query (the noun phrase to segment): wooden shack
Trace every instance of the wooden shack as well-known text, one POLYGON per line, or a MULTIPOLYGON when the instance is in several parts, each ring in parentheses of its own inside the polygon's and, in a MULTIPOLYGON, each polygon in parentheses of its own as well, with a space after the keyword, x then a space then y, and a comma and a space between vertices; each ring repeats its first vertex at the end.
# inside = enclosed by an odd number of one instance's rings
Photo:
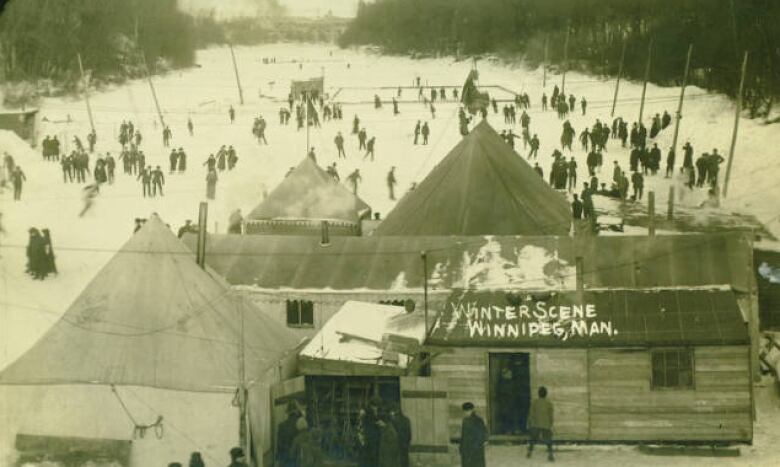
POLYGON ((12 131, 32 146, 36 145, 36 124, 38 109, 20 110, 8 110, 0 109, 0 129, 12 131))
POLYGON ((452 294, 438 316, 428 339, 429 346, 440 347, 440 354, 431 361, 431 377, 446 394, 449 435, 451 439, 459 438, 462 402, 472 401, 485 419, 493 439, 522 436, 529 403, 540 386, 546 386, 555 408, 555 438, 564 441, 692 443, 752 442, 753 403, 748 329, 733 292, 728 288, 675 288, 635 290, 595 290, 579 292, 529 294, 464 292, 452 294), (501 399, 502 386, 511 385, 512 400, 501 399))

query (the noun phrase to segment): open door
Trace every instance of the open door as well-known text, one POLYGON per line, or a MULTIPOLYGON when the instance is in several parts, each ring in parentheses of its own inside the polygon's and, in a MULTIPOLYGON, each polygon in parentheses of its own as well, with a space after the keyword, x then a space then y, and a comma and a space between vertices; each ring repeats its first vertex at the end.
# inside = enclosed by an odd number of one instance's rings
POLYGON ((401 399, 402 412, 411 420, 412 439, 410 449, 411 465, 438 466, 444 467, 453 465, 450 449, 448 426, 449 418, 447 398, 448 394, 446 379, 427 377, 400 377, 401 399))
POLYGON ((301 376, 277 383, 271 386, 271 400, 272 446, 274 448, 264 453, 263 465, 268 466, 275 465, 276 453, 277 448, 276 443, 279 424, 287 418, 287 407, 290 402, 296 402, 301 410, 305 412, 306 405, 305 384, 305 377, 301 376))
POLYGON ((490 420, 490 435, 516 436, 527 434, 527 421, 531 399, 529 353, 490 353, 489 358, 490 392, 489 396, 490 420))

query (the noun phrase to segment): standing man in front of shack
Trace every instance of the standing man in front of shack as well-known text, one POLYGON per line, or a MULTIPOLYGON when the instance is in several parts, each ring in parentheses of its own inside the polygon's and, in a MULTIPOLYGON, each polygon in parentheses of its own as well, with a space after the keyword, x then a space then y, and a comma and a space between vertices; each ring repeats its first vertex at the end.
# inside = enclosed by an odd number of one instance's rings
POLYGON ((531 458, 534 445, 541 440, 547 446, 548 454, 548 461, 554 461, 552 442, 553 412, 554 412, 552 403, 547 398, 547 388, 543 386, 538 389, 538 398, 531 405, 528 424, 530 428, 531 435, 528 446, 527 458, 531 458))
POLYGON ((474 404, 470 402, 466 402, 461 406, 464 413, 462 424, 461 438, 459 447, 462 467, 485 467, 486 463, 485 458, 485 445, 487 441, 487 430, 483 419, 476 414, 474 404))

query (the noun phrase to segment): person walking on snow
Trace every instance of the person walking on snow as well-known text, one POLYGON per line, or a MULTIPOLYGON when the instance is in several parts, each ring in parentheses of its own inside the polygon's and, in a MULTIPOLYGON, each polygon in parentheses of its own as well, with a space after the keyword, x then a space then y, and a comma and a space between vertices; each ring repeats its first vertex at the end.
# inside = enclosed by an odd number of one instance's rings
POLYGON ((337 148, 338 153, 338 157, 340 158, 342 157, 346 159, 346 154, 344 148, 344 138, 341 132, 338 132, 337 136, 334 138, 334 142, 337 148))
POLYGON ((347 178, 347 179, 350 183, 352 186, 353 194, 357 195, 359 183, 363 180, 360 174, 359 169, 355 169, 347 178))

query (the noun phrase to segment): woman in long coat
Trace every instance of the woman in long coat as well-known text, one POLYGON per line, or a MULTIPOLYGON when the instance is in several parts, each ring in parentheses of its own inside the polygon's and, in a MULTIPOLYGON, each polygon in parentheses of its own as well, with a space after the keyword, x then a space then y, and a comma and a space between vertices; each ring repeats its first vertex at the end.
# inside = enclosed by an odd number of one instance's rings
POLYGON ((209 172, 206 178, 207 184, 207 193, 206 195, 208 199, 213 200, 215 199, 216 189, 216 184, 218 179, 217 172, 213 169, 209 171, 209 172))

